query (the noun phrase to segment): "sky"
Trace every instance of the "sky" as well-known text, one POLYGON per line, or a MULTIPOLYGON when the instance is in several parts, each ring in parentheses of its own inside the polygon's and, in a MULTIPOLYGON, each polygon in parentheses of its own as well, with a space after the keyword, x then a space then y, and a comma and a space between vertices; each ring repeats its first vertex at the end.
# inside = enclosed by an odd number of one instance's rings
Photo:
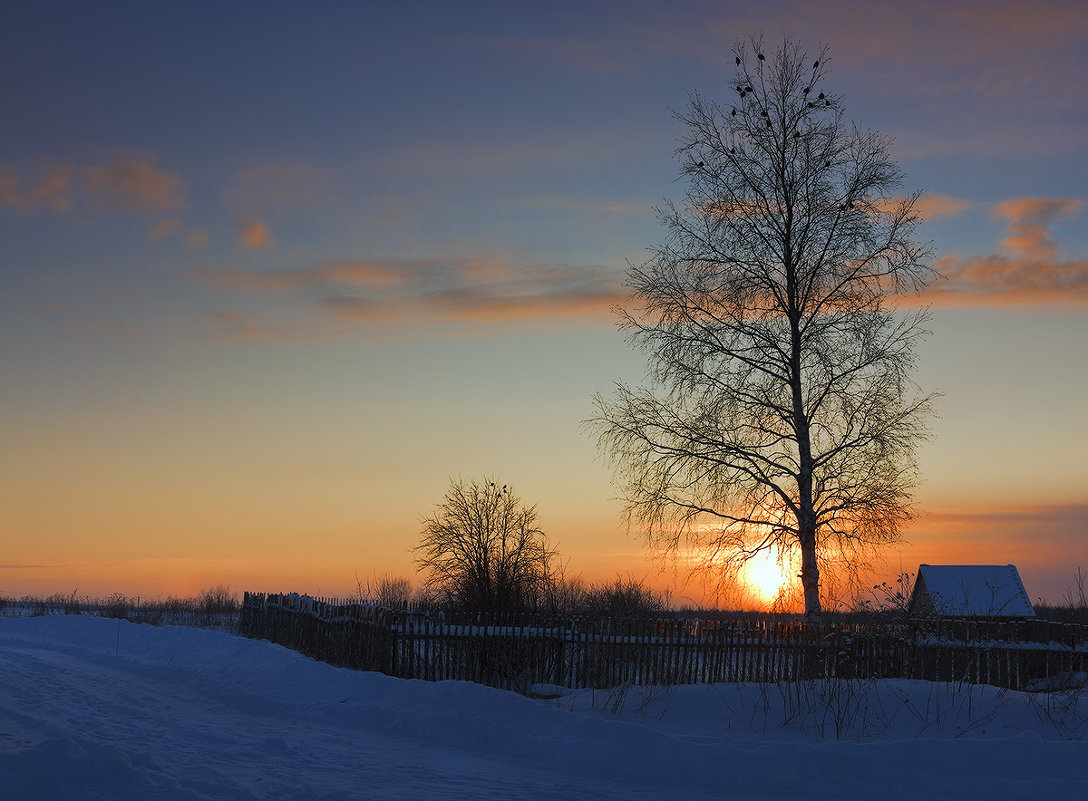
POLYGON ((1086 233, 1088 8, 1079 2, 986 3, 483 2, 0 2, 0 511, 0 594, 187 595, 209 586, 344 596, 383 575, 411 575, 422 520, 456 478, 500 477, 536 508, 570 575, 594 582, 629 576, 671 589, 677 602, 700 599, 679 565, 661 565, 621 523, 619 492, 582 423, 615 381, 641 382, 645 365, 614 325, 627 265, 640 263, 664 235, 654 209, 684 193, 673 151, 681 129, 672 116, 692 92, 726 98, 734 41, 755 32, 831 49, 831 84, 846 95, 847 118, 889 136, 908 189, 921 189, 939 279, 921 300, 932 306, 931 335, 919 351, 918 383, 941 394, 930 440, 919 451, 918 519, 875 571, 884 580, 924 563, 1017 563, 1030 597, 1059 601, 1088 557, 1088 237, 1086 233))

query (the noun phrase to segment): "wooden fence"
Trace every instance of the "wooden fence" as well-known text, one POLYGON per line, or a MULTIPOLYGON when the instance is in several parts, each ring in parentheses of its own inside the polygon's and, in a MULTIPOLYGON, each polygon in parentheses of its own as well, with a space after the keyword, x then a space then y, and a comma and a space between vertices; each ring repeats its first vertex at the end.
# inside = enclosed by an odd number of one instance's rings
POLYGON ((624 684, 671 685, 719 682, 774 682, 816 678, 901 678, 988 684, 1015 689, 1052 689, 1069 684, 1088 670, 1088 627, 1032 621, 932 620, 902 624, 805 627, 801 623, 754 619, 722 620, 548 620, 528 617, 476 620, 395 611, 371 605, 315 599, 304 596, 245 593, 238 628, 246 636, 266 639, 335 665, 430 681, 458 679, 524 692, 537 683, 574 688, 606 688, 624 684))

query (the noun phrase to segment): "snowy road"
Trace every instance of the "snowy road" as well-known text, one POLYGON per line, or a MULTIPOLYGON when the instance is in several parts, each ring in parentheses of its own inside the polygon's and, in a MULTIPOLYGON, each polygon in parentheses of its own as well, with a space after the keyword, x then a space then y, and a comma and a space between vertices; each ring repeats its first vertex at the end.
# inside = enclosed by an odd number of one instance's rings
POLYGON ((331 668, 270 644, 219 633, 74 616, 0 620, 0 798, 12 801, 88 799, 703 799, 715 798, 940 799, 1088 799, 1088 743, 1068 736, 1083 736, 1083 705, 1070 712, 1040 707, 1038 699, 984 690, 942 694, 917 681, 869 688, 864 708, 840 719, 881 732, 856 742, 815 737, 815 717, 785 715, 778 699, 752 687, 693 687, 641 698, 632 690, 618 715, 599 708, 618 705, 619 697, 580 691, 548 703, 458 681, 432 684, 331 668))

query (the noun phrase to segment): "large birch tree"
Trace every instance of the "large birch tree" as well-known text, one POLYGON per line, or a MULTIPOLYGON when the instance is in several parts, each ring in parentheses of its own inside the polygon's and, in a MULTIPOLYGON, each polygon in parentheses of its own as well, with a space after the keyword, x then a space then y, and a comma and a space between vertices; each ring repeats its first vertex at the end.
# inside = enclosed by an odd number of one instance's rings
POLYGON ((629 269, 630 304, 622 313, 622 327, 648 358, 650 387, 617 386, 612 398, 598 397, 593 427, 625 495, 628 524, 665 552, 694 549, 727 580, 745 560, 764 550, 797 555, 807 620, 816 621, 821 611, 821 570, 851 570, 878 549, 897 540, 911 515, 911 494, 917 479, 915 448, 925 434, 932 401, 912 381, 916 345, 924 334, 925 312, 905 313, 895 297, 920 289, 931 276, 928 246, 915 239, 918 194, 902 194, 902 176, 885 137, 846 121, 843 96, 828 87, 828 50, 811 55, 790 39, 768 53, 760 36, 734 45, 736 71, 723 103, 695 94, 676 116, 684 130, 676 153, 687 189, 683 201, 659 209, 666 236, 646 263, 629 269))

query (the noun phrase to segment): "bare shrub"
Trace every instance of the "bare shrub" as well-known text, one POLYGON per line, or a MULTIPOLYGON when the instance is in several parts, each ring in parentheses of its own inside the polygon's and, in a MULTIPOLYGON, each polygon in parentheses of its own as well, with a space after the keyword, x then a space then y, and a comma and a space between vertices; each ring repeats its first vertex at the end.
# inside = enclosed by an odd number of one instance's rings
POLYGON ((1088 576, 1082 568, 1078 567, 1072 577, 1072 584, 1066 588, 1059 604, 1049 603, 1039 598, 1034 605, 1037 616, 1042 619, 1065 623, 1088 625, 1088 576))
POLYGON ((1088 619, 1088 576, 1080 566, 1073 575, 1073 585, 1066 589, 1063 599, 1066 606, 1075 612, 1080 613, 1079 618, 1088 619))
POLYGON ((222 615, 236 612, 239 607, 239 601, 236 594, 232 592, 229 586, 223 585, 217 585, 203 590, 198 600, 200 609, 205 615, 222 615))
POLYGON ((616 579, 612 582, 592 586, 586 592, 582 605, 586 616, 605 618, 654 618, 670 610, 670 599, 667 592, 658 592, 646 586, 644 581, 630 577, 616 579))
POLYGON ((370 581, 364 581, 356 575, 356 595, 359 602, 369 604, 373 604, 391 609, 402 610, 410 608, 417 600, 417 595, 410 580, 402 576, 396 576, 387 573, 370 581))
POLYGON ((884 581, 874 585, 868 597, 856 597, 848 611, 859 613, 875 613, 889 615, 896 618, 905 617, 908 613, 913 590, 915 573, 903 571, 899 573, 893 581, 884 581))
POLYGON ((99 605, 99 614, 104 617, 127 620, 130 619, 130 610, 135 605, 127 597, 119 593, 115 593, 103 601, 99 605))
POLYGON ((47 597, 44 603, 60 610, 67 614, 79 614, 81 611, 80 601, 78 599, 77 590, 73 590, 70 594, 66 595, 62 593, 55 593, 47 597))
POLYGON ((549 584, 546 591, 544 604, 545 610, 548 614, 564 617, 571 617, 585 614, 585 605, 588 589, 581 577, 569 578, 561 575, 549 584))

